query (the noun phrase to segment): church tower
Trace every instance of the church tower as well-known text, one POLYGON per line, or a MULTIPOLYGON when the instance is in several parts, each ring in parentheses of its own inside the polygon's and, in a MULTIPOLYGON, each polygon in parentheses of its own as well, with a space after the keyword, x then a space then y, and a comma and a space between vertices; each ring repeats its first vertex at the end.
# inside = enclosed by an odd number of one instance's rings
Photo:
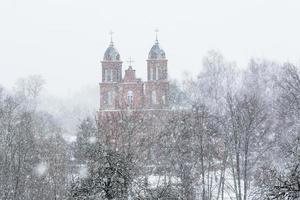
POLYGON ((149 53, 147 63, 147 67, 148 81, 154 81, 167 80, 168 76, 167 65, 167 61, 166 56, 164 51, 161 47, 159 43, 157 35, 156 36, 155 44, 152 47, 149 53))
POLYGON ((158 40, 157 33, 156 35, 156 39, 154 44, 150 50, 147 61, 147 75, 148 81, 147 81, 145 86, 146 98, 146 106, 149 108, 158 109, 162 109, 167 108, 168 104, 168 93, 169 87, 168 76, 167 61, 165 52, 160 45, 158 40))
POLYGON ((102 82, 121 82, 122 78, 122 62, 120 59, 120 55, 116 48, 115 49, 114 44, 111 37, 110 45, 109 46, 106 50, 103 58, 102 65, 102 82))
POLYGON ((109 47, 106 50, 104 54, 103 60, 101 61, 102 69, 102 81, 100 84, 100 109, 103 110, 113 110, 117 108, 118 89, 118 85, 122 80, 122 63, 119 52, 118 51, 115 47, 111 35, 111 39, 109 47))
POLYGON ((166 58, 165 52, 160 45, 156 34, 156 39, 148 55, 147 64, 147 81, 142 81, 141 79, 136 77, 135 71, 132 66, 132 61, 130 58, 128 69, 126 68, 124 78, 122 75, 122 63, 120 55, 113 42, 112 37, 109 45, 104 54, 104 56, 101 62, 102 74, 102 80, 100 83, 100 114, 115 112, 119 112, 121 110, 151 111, 156 110, 164 110, 168 109, 168 102, 169 88, 167 64, 168 60, 166 58))

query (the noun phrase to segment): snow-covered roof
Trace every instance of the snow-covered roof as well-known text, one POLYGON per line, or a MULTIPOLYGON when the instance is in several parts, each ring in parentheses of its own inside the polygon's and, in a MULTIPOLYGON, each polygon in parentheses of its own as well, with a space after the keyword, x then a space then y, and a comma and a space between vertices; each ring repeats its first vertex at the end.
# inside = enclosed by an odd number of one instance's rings
POLYGON ((114 46, 112 42, 111 42, 109 47, 107 49, 104 54, 104 56, 103 60, 106 61, 120 61, 120 55, 118 51, 114 46))
POLYGON ((152 47, 149 53, 148 58, 149 59, 166 59, 165 53, 161 46, 160 45, 157 39, 155 43, 152 47))

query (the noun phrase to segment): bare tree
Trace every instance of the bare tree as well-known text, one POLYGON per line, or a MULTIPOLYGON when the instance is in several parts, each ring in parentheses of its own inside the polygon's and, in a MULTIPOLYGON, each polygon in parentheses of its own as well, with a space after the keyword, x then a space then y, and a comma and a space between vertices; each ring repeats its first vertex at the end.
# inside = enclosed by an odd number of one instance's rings
POLYGON ((50 120, 49 115, 36 110, 37 102, 35 101, 41 88, 40 82, 29 79, 21 88, 17 88, 13 94, 6 93, 1 89, 0 98, 0 167, 0 199, 45 199, 49 198, 56 199, 63 196, 64 191, 67 180, 63 178, 67 175, 61 166, 67 161, 64 150, 65 145, 60 137, 60 143, 58 135, 60 132, 53 120, 50 120), (36 192, 39 188, 48 191, 38 195, 36 192), (42 166, 42 170, 38 166, 43 160, 48 166, 42 166), (45 179, 39 177, 38 174, 45 174, 45 179), (44 155, 41 151, 47 149, 49 147, 44 155), (19 92, 26 90, 31 92, 19 92), (46 182, 51 183, 47 186, 46 182), (48 140, 48 137, 53 138, 48 140))

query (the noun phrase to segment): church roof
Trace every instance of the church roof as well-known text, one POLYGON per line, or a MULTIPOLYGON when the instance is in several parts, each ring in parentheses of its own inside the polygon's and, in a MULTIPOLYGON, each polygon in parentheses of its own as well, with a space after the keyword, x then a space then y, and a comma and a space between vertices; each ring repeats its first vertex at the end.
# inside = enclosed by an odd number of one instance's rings
POLYGON ((106 50, 104 54, 104 56, 103 60, 106 61, 120 61, 120 55, 117 49, 114 47, 113 42, 111 42, 109 47, 106 50))
POLYGON ((157 39, 155 43, 152 47, 149 53, 148 58, 149 59, 166 59, 165 52, 160 45, 157 39))

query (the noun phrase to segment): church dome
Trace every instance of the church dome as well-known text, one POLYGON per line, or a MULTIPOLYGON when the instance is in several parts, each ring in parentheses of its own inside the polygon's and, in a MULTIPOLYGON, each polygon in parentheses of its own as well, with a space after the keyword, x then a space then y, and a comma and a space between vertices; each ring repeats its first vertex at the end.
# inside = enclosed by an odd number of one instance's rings
POLYGON ((104 54, 104 56, 103 60, 106 61, 120 61, 120 55, 118 51, 114 46, 112 42, 111 42, 110 46, 107 49, 104 54))
POLYGON ((157 39, 156 42, 152 47, 149 53, 148 58, 149 59, 164 59, 166 58, 164 50, 162 49, 157 39))

